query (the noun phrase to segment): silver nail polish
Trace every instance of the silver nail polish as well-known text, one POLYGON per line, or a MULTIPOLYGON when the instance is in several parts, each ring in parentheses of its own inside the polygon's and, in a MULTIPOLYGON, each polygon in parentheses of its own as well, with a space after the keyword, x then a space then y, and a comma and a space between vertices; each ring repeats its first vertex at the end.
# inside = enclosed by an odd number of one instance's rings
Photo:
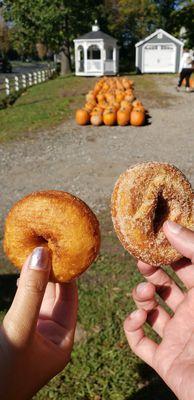
POLYGON ((28 264, 30 269, 43 270, 47 269, 48 268, 49 256, 49 252, 47 248, 42 247, 38 247, 34 249, 30 257, 28 264))

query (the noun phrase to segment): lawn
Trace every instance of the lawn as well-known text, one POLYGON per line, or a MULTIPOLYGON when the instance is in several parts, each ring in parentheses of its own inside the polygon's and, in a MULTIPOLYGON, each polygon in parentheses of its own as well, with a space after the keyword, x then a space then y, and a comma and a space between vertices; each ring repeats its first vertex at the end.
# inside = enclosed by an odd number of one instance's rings
MULTIPOLYGON (((4 110, 0 110, 0 119, 1 123, 0 136, 0 142, 6 142, 12 139, 21 138, 35 132, 47 129, 51 130, 55 127, 66 121, 67 118, 73 116, 75 109, 84 105, 84 96, 93 86, 96 79, 94 78, 75 77, 74 75, 69 75, 65 77, 59 77, 55 79, 28 89, 15 103, 14 105, 4 110)), ((145 75, 139 76, 135 75, 129 77, 135 81, 136 94, 145 102, 145 106, 149 108, 156 107, 163 107, 167 106, 171 97, 167 94, 160 92, 160 79, 172 79, 167 75, 162 77, 149 75, 145 75)))

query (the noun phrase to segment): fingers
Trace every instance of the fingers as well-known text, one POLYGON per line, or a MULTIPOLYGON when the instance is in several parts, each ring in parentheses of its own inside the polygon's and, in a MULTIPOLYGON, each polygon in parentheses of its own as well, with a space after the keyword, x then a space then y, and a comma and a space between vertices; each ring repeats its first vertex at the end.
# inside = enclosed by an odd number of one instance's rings
POLYGON ((74 336, 77 319, 78 299, 77 286, 75 281, 63 284, 53 284, 49 282, 45 294, 42 304, 41 309, 40 317, 38 321, 37 328, 40 333, 48 339, 59 346, 61 349, 66 351, 72 347, 74 339, 74 336))
POLYGON ((37 247, 28 258, 23 266, 17 291, 11 307, 5 317, 3 324, 6 334, 15 346, 24 346, 31 338, 36 328, 36 326, 40 308, 49 276, 51 264, 50 259, 50 255, 48 249, 43 247, 37 247))
POLYGON ((57 284, 56 291, 57 296, 57 300, 54 307, 52 316, 53 320, 63 326, 68 334, 71 336, 75 329, 77 319, 78 299, 78 295, 76 281, 71 281, 73 282, 61 284, 57 284))
POLYGON ((170 221, 166 221, 163 226, 164 233, 171 244, 177 251, 185 257, 189 259, 194 263, 194 232, 177 224, 174 222, 170 221))
POLYGON ((145 277, 148 282, 150 282, 156 286, 156 291, 172 310, 175 311, 180 303, 184 300, 184 294, 181 290, 176 284, 161 268, 157 268, 139 261, 138 266, 139 270, 144 277, 145 277))
POLYGON ((138 308, 147 311, 147 321, 152 327, 156 333, 160 335, 161 338, 162 336, 166 325, 170 319, 170 315, 158 304, 155 298, 155 289, 154 285, 148 282, 143 282, 138 285, 133 291, 133 298, 138 308))
POLYGON ((152 367, 154 368, 154 358, 158 345, 153 341, 145 336, 144 332, 142 327, 146 320, 147 316, 147 311, 140 309, 130 314, 126 319, 124 323, 124 329, 129 345, 135 354, 152 367))
POLYGON ((172 264, 171 265, 172 269, 176 272, 177 275, 184 284, 187 289, 194 287, 194 267, 191 262, 191 261, 185 258, 182 259, 172 264))

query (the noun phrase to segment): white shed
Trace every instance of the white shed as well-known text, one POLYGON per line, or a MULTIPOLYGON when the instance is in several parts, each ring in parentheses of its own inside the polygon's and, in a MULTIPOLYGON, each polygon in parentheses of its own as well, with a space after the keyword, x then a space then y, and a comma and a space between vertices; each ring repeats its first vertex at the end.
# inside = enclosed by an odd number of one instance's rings
POLYGON ((119 60, 119 48, 117 45, 117 40, 109 35, 101 31, 96 20, 95 23, 92 27, 92 31, 89 32, 74 40, 75 50, 75 71, 76 75, 85 76, 94 76, 113 75, 117 74, 118 70, 119 60))
POLYGON ((144 73, 174 73, 179 71, 179 66, 182 53, 183 49, 183 42, 179 40, 162 29, 159 29, 135 45, 136 49, 136 66, 137 72, 144 73))

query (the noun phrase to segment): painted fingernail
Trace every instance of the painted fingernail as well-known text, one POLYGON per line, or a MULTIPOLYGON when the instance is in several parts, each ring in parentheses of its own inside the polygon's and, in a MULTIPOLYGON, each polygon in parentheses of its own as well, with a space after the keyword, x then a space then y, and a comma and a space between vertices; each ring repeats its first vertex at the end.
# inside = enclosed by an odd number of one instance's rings
POLYGON ((38 247, 34 249, 28 261, 28 268, 36 270, 44 270, 48 269, 49 265, 49 252, 47 248, 43 247, 38 247))
POLYGON ((141 310, 136 310, 134 311, 129 315, 131 319, 136 318, 141 314, 141 310))
POLYGON ((169 221, 169 220, 165 222, 165 224, 170 232, 176 234, 177 234, 181 231, 182 227, 182 226, 172 221, 169 221))
POLYGON ((136 287, 136 291, 137 295, 142 295, 145 291, 145 289, 146 291, 148 286, 147 282, 143 282, 137 285, 139 286, 136 287))

